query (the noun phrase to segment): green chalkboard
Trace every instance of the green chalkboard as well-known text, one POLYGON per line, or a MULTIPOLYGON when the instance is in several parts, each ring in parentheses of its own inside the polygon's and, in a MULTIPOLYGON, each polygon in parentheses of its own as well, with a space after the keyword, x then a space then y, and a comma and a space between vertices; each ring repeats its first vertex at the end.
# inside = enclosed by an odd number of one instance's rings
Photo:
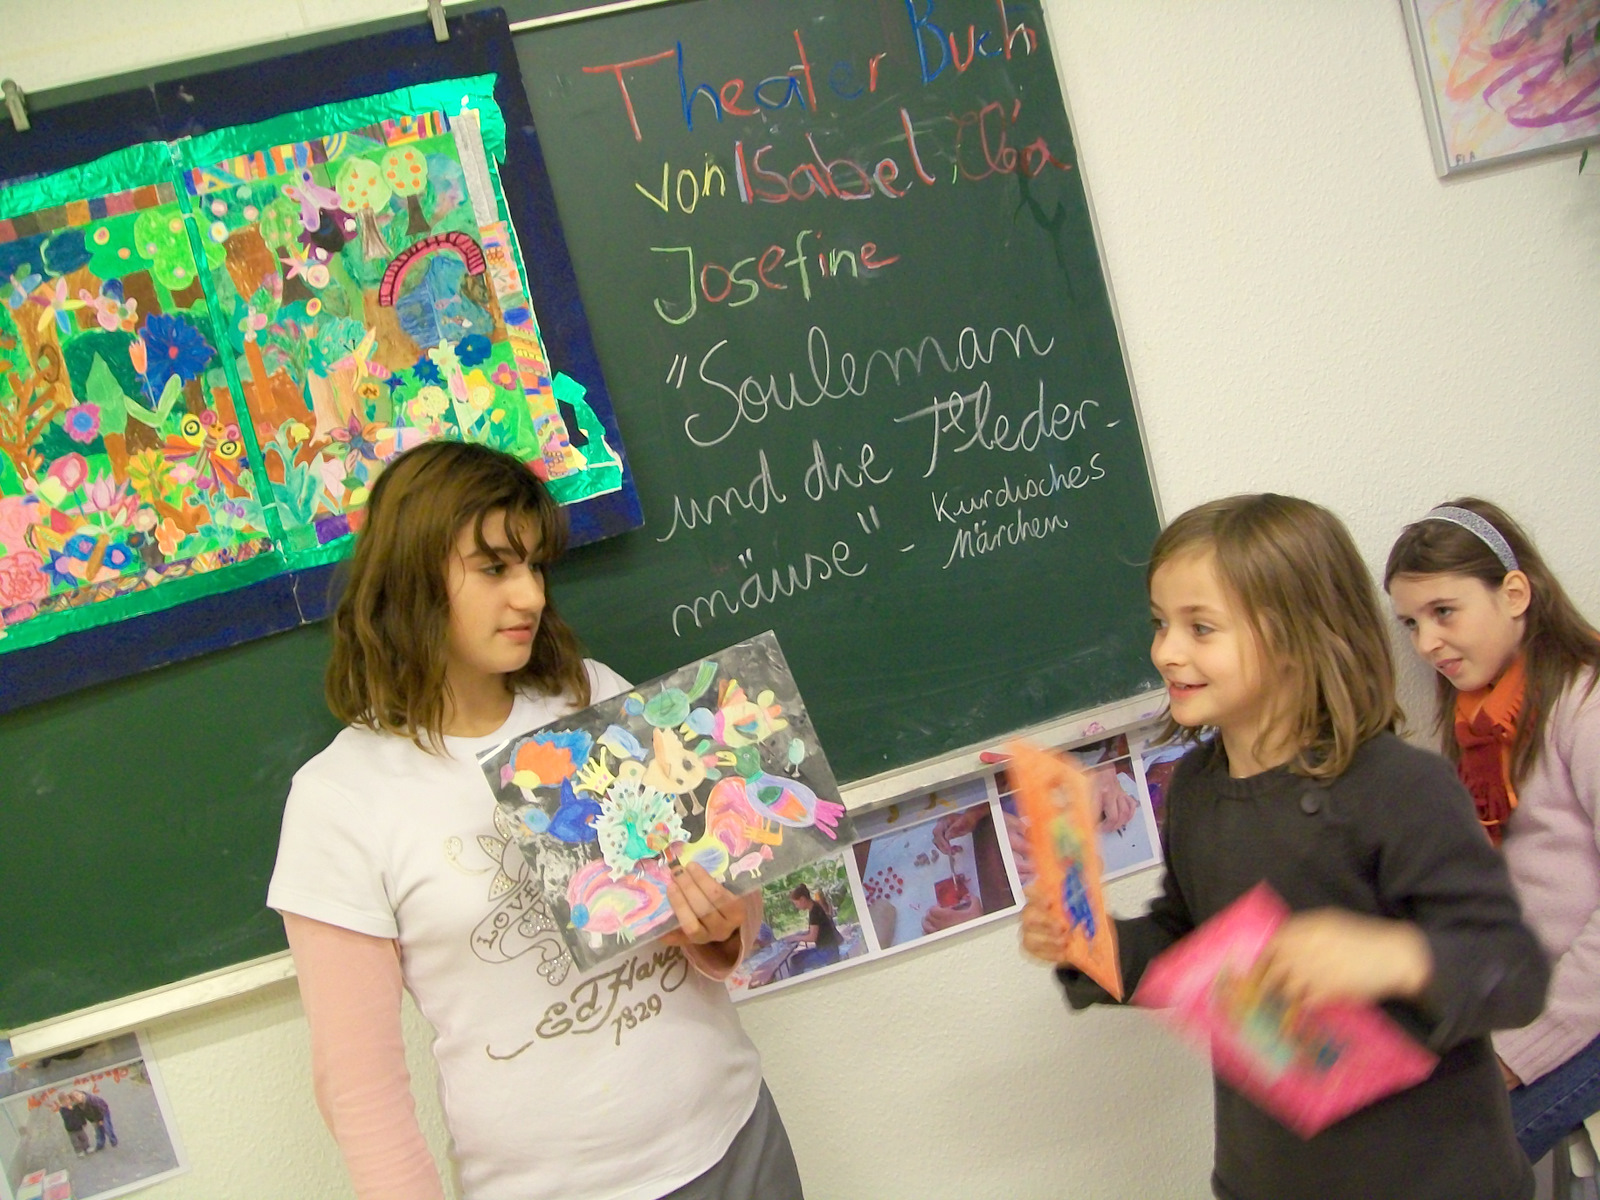
POLYGON ((0 937, 0 1028, 9 1028, 284 949, 282 921, 263 907, 289 778, 339 730, 321 702, 321 677, 328 646, 325 625, 280 635, 12 713, 0 721, 0 794, 4 815, 0 905, 6 931, 0 937))
POLYGON ((518 55, 580 287, 640 490, 647 527, 583 551, 560 578, 558 595, 599 657, 640 678, 770 627, 778 632, 840 779, 858 779, 1153 686, 1142 565, 1158 525, 1152 487, 1057 76, 1038 3, 981 0, 694 0, 518 35, 518 55))
MULTIPOLYGON (((553 595, 598 658, 641 680, 768 628, 776 629, 839 779, 855 780, 1152 687, 1142 575, 1158 520, 1140 433, 1042 16, 1033 1, 913 0, 686 0, 519 35, 516 47, 591 328, 644 504, 646 528, 577 551, 553 579, 553 595)), ((262 905, 290 774, 336 732, 320 701, 326 630, 314 626, 1 717, 0 1030, 281 950, 282 926, 262 905)))

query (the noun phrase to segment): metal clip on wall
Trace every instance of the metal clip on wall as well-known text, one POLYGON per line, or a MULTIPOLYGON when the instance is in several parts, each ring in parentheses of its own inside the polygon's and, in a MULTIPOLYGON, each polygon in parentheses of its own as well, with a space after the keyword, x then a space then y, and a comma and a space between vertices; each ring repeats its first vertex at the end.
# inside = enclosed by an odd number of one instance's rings
POLYGON ((427 0, 427 8, 429 17, 432 23, 434 35, 437 41, 442 43, 449 40, 449 34, 446 23, 443 0, 427 0))
POLYGON ((18 84, 11 78, 0 82, 0 92, 3 92, 5 104, 17 132, 29 130, 30 125, 27 113, 24 93, 18 84))

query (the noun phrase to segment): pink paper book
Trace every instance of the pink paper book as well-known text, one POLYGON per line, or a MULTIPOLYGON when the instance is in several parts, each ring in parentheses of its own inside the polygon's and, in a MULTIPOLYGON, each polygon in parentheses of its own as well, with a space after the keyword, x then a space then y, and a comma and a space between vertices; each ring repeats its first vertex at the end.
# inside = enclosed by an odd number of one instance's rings
POLYGON ((1132 999, 1138 1005, 1166 1010, 1161 1015, 1192 1041, 1209 1046, 1216 1074, 1305 1139, 1353 1112, 1428 1078, 1438 1059, 1416 1043, 1375 1006, 1343 1003, 1311 1008, 1290 1004, 1256 984, 1252 968, 1290 910, 1265 882, 1258 885, 1150 963, 1132 999))

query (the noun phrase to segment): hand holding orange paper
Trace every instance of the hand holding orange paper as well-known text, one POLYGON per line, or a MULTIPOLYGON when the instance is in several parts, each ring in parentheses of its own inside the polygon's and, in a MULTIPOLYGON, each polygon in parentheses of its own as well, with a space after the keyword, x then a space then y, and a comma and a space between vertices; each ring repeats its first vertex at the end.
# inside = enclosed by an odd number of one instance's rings
POLYGON ((1038 878, 1029 890, 1033 903, 1043 904, 1066 935, 1060 963, 1080 969, 1120 1001, 1123 991, 1114 928, 1105 911, 1101 878, 1102 867, 1095 831, 1099 815, 1091 799, 1089 782, 1082 770, 1061 756, 1020 742, 1009 747, 1011 759, 1007 769, 1014 782, 1019 811, 1028 821, 1028 839, 1038 878))

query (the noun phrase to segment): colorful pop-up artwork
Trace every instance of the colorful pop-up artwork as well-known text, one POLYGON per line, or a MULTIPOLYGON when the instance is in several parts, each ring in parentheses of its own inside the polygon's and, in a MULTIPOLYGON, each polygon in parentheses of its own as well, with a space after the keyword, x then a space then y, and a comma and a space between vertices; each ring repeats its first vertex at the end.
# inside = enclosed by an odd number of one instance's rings
POLYGON ((0 221, 0 628, 89 605, 248 560, 272 545, 239 425, 239 414, 217 344, 184 216, 172 183, 153 183, 0 221))
POLYGON ((1095 829, 1100 817, 1091 800, 1089 781, 1082 770, 1062 756, 1019 742, 1008 748, 1012 758, 1007 768, 1015 783, 1018 805, 1027 822, 1029 842, 1040 892, 1066 927, 1069 939, 1065 963, 1083 971, 1120 1001, 1123 989, 1114 931, 1104 904, 1100 851, 1095 829))
POLYGON ((1376 1006, 1345 1003, 1310 1008, 1289 1002, 1261 986, 1255 966, 1268 942, 1290 912, 1267 884, 1259 884, 1148 964, 1132 1002, 1165 1011, 1162 1015, 1211 1055, 1215 1072, 1294 1132, 1307 1138, 1348 1114, 1428 1078, 1438 1059, 1409 1037, 1376 1006))
POLYGON ((769 632, 484 752, 479 761, 499 802, 509 814, 564 939, 581 969, 605 960, 642 938, 665 932, 674 920, 666 887, 673 865, 700 864, 713 879, 742 894, 850 845, 854 831, 776 637, 769 632))
POLYGON ((362 502, 382 463, 410 445, 442 436, 489 444, 527 460, 561 502, 616 490, 622 483, 621 461, 574 383, 552 379, 509 226, 498 210, 476 113, 452 117, 434 110, 188 169, 185 180, 206 234, 211 281, 232 347, 270 489, 291 551, 327 543, 358 526, 362 502))
POLYGON ((585 398, 588 388, 551 366, 533 308, 527 274, 495 173, 506 138, 490 75, 414 87, 166 143, 138 145, 63 173, 0 187, 0 652, 344 557, 376 475, 396 453, 429 439, 448 438, 493 445, 526 461, 560 504, 574 504, 628 488, 620 445, 585 398))

